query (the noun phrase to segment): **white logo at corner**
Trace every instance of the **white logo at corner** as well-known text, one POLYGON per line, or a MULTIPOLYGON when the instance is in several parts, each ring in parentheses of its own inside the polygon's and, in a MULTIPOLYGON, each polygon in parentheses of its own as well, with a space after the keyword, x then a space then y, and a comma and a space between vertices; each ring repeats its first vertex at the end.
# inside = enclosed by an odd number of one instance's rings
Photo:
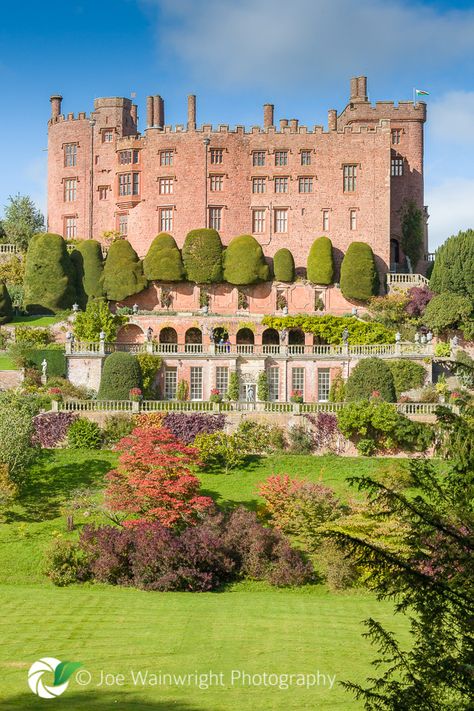
POLYGON ((61 695, 68 687, 69 681, 56 686, 44 684, 42 678, 45 673, 54 674, 55 670, 62 663, 58 659, 50 657, 45 657, 33 663, 28 672, 28 684, 33 693, 41 698, 48 699, 54 698, 61 695))

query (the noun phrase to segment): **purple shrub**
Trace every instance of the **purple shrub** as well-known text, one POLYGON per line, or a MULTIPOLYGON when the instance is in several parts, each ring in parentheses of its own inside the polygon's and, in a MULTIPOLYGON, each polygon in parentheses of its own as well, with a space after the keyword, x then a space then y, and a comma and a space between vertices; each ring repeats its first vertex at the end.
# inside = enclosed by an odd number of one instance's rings
POLYGON ((39 414, 33 418, 33 424, 34 430, 32 436, 32 444, 40 446, 44 448, 51 448, 55 447, 66 438, 69 427, 78 415, 75 413, 62 412, 58 413, 48 412, 50 413, 39 414))
POLYGON ((197 435, 202 433, 207 434, 211 434, 224 429, 226 419, 224 414, 210 414, 196 413, 190 414, 175 412, 168 412, 163 420, 163 426, 167 428, 175 437, 185 444, 191 444, 197 435))
POLYGON ((428 304, 434 296, 434 293, 426 286, 421 287, 412 287, 407 293, 409 300, 405 308, 405 310, 410 317, 417 317, 422 316, 428 304))
POLYGON ((92 526, 87 526, 82 530, 79 542, 80 547, 88 555, 90 571, 93 578, 100 582, 124 585, 130 584, 132 580, 132 574, 130 560, 130 555, 133 545, 133 530, 129 529, 106 526, 96 528, 92 526))
POLYGON ((331 450, 334 447, 336 438, 339 433, 337 418, 335 415, 328 413, 321 412, 316 415, 306 415, 306 417, 313 427, 314 429, 313 435, 314 445, 316 449, 327 449, 331 450))

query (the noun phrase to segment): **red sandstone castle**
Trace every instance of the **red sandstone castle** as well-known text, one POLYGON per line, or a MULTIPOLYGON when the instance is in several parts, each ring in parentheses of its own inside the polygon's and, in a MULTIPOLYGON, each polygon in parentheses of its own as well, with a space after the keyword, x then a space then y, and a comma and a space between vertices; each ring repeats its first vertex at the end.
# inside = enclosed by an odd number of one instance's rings
POLYGON ((400 247, 400 209, 407 198, 423 209, 423 126, 427 116, 425 103, 378 101, 374 106, 368 101, 366 77, 351 79, 349 103, 339 115, 334 108, 328 111, 328 128, 300 126, 297 119, 281 119, 276 127, 273 104, 264 105, 263 127, 196 125, 196 96, 188 96, 187 125, 165 126, 164 100, 159 96, 147 97, 147 127, 143 135, 138 132, 137 106, 129 99, 116 97, 95 99, 93 113, 61 114, 62 96, 51 96, 52 114, 48 127, 48 229, 70 238, 102 238, 104 231, 116 231, 127 237, 140 256, 144 256, 155 235, 163 230, 172 234, 180 247, 189 230, 204 226, 217 228, 225 245, 238 234, 251 233, 259 240, 268 258, 284 245, 292 250, 297 268, 305 267, 309 250, 314 238, 323 234, 331 237, 337 260, 353 241, 368 242, 375 253, 380 272, 395 271, 403 258, 400 247))

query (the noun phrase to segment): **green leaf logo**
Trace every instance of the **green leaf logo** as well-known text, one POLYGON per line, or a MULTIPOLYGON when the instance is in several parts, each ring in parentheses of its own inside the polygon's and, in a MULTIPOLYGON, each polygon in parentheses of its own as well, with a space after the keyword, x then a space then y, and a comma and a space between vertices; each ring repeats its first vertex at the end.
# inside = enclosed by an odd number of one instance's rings
POLYGON ((82 663, 78 662, 65 661, 59 663, 55 670, 54 677, 54 681, 53 685, 58 686, 65 683, 78 668, 82 666, 82 663))

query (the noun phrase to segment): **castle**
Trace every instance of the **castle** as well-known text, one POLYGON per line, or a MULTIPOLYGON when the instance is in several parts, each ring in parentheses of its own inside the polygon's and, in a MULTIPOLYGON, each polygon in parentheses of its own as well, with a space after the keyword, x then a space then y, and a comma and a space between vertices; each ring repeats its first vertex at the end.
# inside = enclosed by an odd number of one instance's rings
POLYGON ((196 125, 196 96, 188 96, 187 125, 166 126, 164 102, 160 95, 147 97, 147 126, 143 134, 138 133, 137 107, 129 98, 96 98, 92 114, 61 114, 61 95, 51 96, 52 113, 48 126, 48 229, 69 238, 100 238, 107 231, 116 231, 129 240, 139 255, 143 257, 157 232, 171 232, 180 247, 188 231, 202 226, 217 228, 225 246, 235 235, 253 233, 270 259, 283 245, 292 249, 297 269, 303 270, 312 241, 323 233, 332 239, 337 262, 353 240, 367 242, 375 253, 379 272, 398 271, 403 259, 400 246, 400 209, 407 198, 423 209, 423 128, 426 117, 425 103, 378 101, 374 106, 368 101, 366 76, 351 79, 349 103, 339 115, 334 108, 328 111, 328 128, 300 126, 297 119, 282 119, 275 125, 273 104, 263 105, 263 127, 196 125))

